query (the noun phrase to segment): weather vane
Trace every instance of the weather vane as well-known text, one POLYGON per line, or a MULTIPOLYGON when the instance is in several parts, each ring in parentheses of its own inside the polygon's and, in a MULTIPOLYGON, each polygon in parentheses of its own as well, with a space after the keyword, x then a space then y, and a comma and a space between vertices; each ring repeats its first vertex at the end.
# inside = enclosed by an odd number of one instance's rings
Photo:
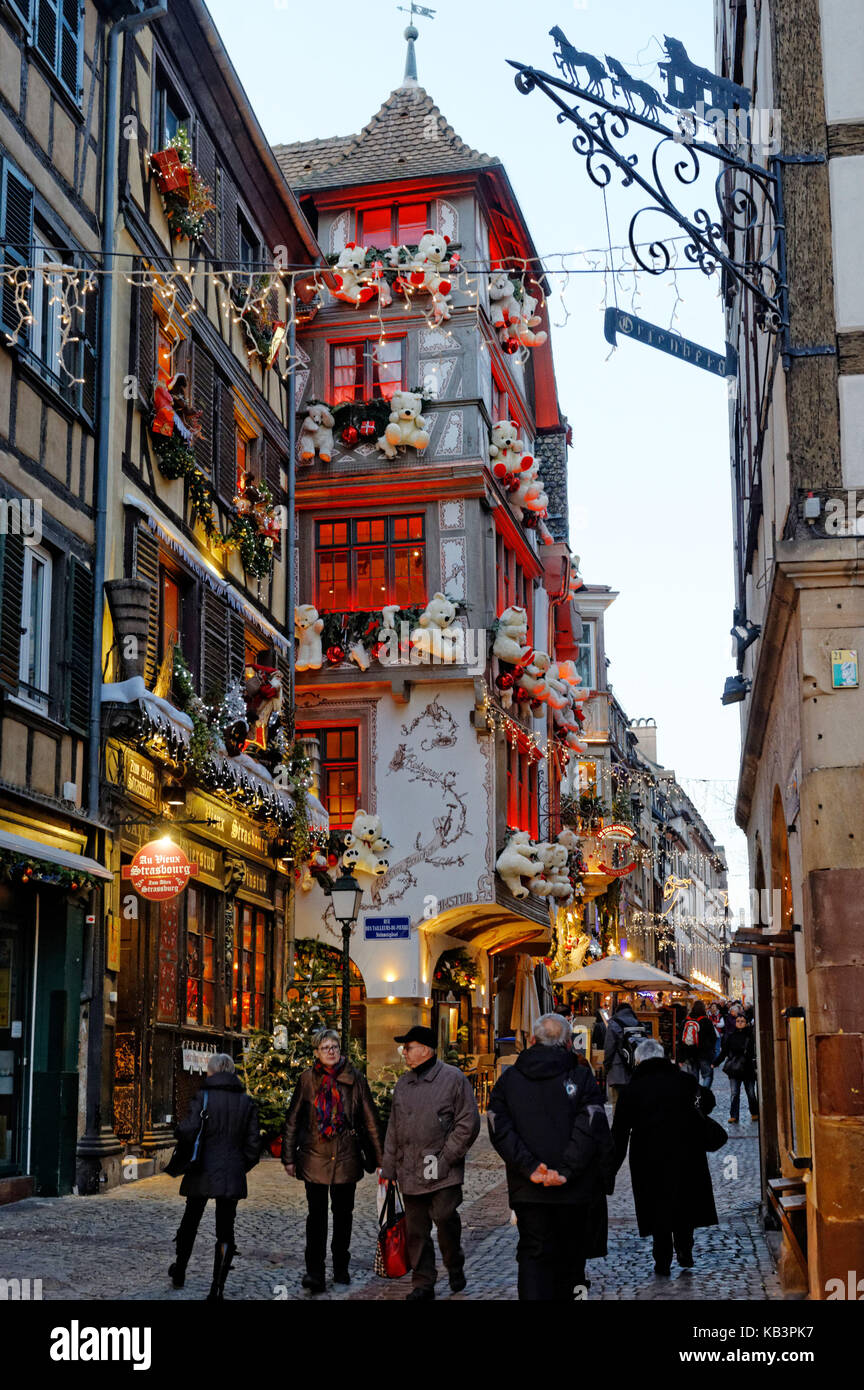
POLYGON ((397 6, 398 10, 405 13, 409 13, 412 20, 416 14, 430 19, 435 17, 436 11, 427 7, 417 4, 413 0, 409 7, 397 6))

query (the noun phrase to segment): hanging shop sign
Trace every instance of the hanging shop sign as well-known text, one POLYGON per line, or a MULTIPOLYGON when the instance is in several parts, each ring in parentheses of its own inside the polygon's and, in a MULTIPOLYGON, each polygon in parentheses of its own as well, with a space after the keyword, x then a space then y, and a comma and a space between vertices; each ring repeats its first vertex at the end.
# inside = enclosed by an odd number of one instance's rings
POLYGON ((190 876, 197 876, 199 864, 190 862, 183 850, 167 838, 148 842, 137 851, 130 864, 121 867, 121 879, 130 880, 134 889, 140 896, 152 901, 165 901, 175 897, 187 888, 190 876))
POLYGON ((621 333, 723 378, 736 376, 738 359, 736 350, 727 342, 724 355, 615 307, 609 307, 605 313, 604 331, 607 342, 617 347, 616 333, 621 333))
POLYGON ((632 845, 635 833, 628 825, 613 823, 601 829, 598 833, 598 838, 603 844, 599 866, 601 874, 614 878, 626 876, 636 868, 632 845))
POLYGON ((369 940, 383 940, 408 939, 410 935, 410 916, 365 916, 364 921, 364 939, 369 940))
POLYGON ((113 784, 121 787, 129 799, 154 811, 159 809, 159 779, 155 764, 135 751, 115 741, 110 741, 107 746, 106 757, 106 775, 113 784))

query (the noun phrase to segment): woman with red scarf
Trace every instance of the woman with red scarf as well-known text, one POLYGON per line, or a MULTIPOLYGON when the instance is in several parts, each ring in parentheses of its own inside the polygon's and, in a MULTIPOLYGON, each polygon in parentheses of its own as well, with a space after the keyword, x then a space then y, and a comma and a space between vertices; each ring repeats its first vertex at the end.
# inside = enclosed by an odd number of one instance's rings
POLYGON ((341 1053, 339 1034, 332 1030, 321 1030, 314 1038, 315 1062, 303 1072, 295 1088, 283 1133, 282 1160, 288 1175, 305 1181, 308 1210, 306 1226, 306 1273, 301 1283, 314 1295, 325 1291, 328 1190, 333 1218, 331 1247, 334 1283, 350 1284, 349 1263, 355 1189, 364 1172, 381 1166, 382 1149, 378 1117, 366 1079, 341 1053))

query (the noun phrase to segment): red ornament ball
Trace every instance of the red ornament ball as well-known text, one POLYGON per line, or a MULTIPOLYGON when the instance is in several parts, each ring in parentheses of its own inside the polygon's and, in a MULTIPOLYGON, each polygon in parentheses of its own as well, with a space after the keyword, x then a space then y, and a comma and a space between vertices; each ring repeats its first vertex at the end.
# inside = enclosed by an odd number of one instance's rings
POLYGON ((339 664, 344 660, 345 656, 344 650, 341 646, 334 644, 328 648, 326 653, 328 661, 334 664, 339 664))
POLYGON ((501 672, 496 678, 496 685, 499 689, 508 690, 512 688, 514 684, 515 677, 513 672, 501 672))
POLYGON ((518 339, 514 337, 509 337, 502 345, 503 351, 509 355, 512 355, 518 351, 520 345, 518 339))
POLYGON ((359 437, 359 433, 357 428, 353 426, 348 426, 341 432, 341 441, 348 447, 353 447, 358 443, 359 437))
POLYGON ((327 862, 329 867, 335 867, 338 863, 338 856, 334 853, 329 853, 327 857, 327 862))

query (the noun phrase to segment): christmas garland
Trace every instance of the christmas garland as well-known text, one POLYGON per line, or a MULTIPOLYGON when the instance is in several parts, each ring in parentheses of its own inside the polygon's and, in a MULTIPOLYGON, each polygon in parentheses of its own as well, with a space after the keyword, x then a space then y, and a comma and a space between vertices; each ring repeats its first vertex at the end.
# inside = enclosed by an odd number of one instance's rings
MULTIPOLYGON (((415 266, 420 243, 382 249, 375 247, 361 248, 365 250, 364 269, 371 271, 370 281, 384 280, 399 293, 401 289, 402 272, 415 266)), ((462 243, 452 242, 447 245, 448 264, 441 272, 446 276, 458 274, 462 269, 458 253, 462 250, 462 243)), ((335 268, 338 264, 341 252, 327 255, 328 265, 335 268)))
POLYGON ((150 161, 162 198, 172 236, 198 240, 204 235, 207 213, 215 209, 212 191, 204 181, 193 162, 189 134, 185 127, 181 127, 165 149, 151 156, 150 161), (164 159, 168 151, 176 151, 177 161, 164 159), (178 179, 178 160, 180 172, 178 179))
MULTIPOLYGON (((378 635, 384 626, 383 610, 363 610, 342 612, 323 612, 319 614, 324 624, 321 636, 323 650, 326 661, 333 666, 351 659, 350 648, 357 643, 362 646, 371 660, 380 660, 379 652, 387 643, 378 639, 378 635)), ((393 616, 393 631, 401 638, 401 624, 405 623, 410 629, 417 627, 426 605, 414 605, 409 607, 398 609, 393 616)), ((464 610, 464 603, 458 600, 448 599, 454 605, 458 614, 464 610)))
MULTIPOLYGON (((266 577, 271 571, 273 560, 273 538, 261 524, 253 511, 234 514, 227 532, 221 532, 216 524, 214 491, 198 466, 192 446, 176 430, 169 436, 151 432, 150 436, 160 473, 169 480, 186 479, 190 507, 195 521, 200 522, 208 538, 226 550, 237 550, 246 573, 257 578, 266 577)), ((255 484, 269 513, 273 507, 272 494, 264 481, 255 484)))
POLYGON ((444 954, 437 963, 434 974, 435 983, 444 989, 450 986, 464 990, 473 990, 477 988, 479 978, 477 965, 466 948, 457 948, 444 954))
POLYGON ((31 883, 58 887, 68 892, 74 893, 92 890, 97 886, 97 879, 90 874, 64 868, 48 860, 21 855, 13 851, 0 850, 0 882, 7 882, 20 886, 25 886, 31 883))

